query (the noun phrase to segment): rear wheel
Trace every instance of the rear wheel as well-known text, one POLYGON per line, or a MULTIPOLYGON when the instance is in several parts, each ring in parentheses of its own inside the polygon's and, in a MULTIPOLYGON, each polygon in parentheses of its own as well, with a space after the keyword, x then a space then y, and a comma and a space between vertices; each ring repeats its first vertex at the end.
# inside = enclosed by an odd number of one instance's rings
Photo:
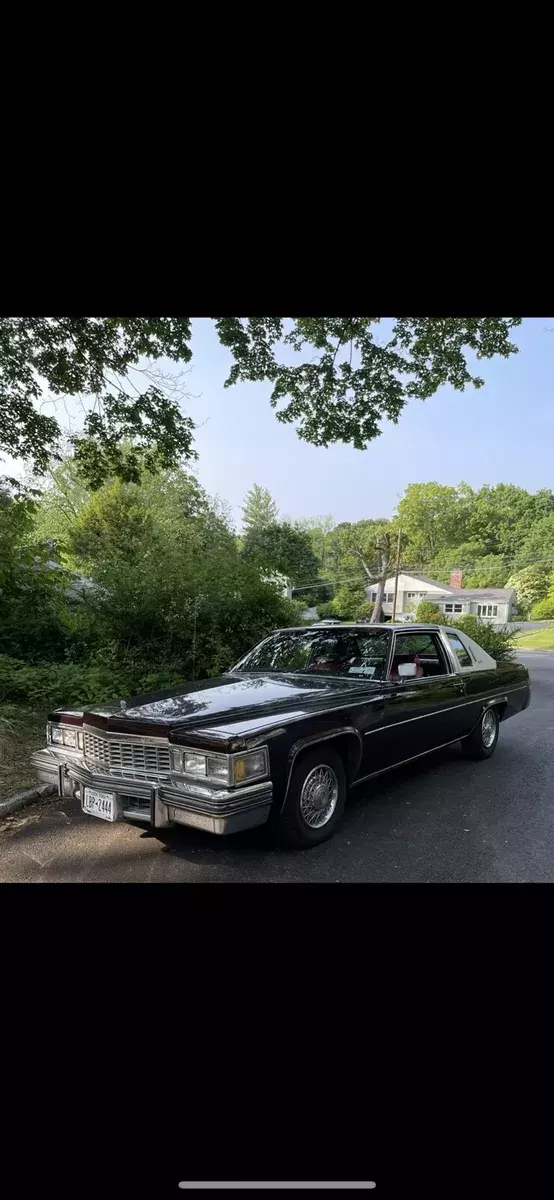
POLYGON ((484 712, 472 733, 461 741, 462 750, 466 757, 478 760, 490 758, 496 749, 499 731, 499 718, 497 710, 493 708, 488 708, 484 712))
POLYGON ((346 776, 342 760, 336 750, 313 750, 305 754, 294 767, 279 825, 279 838, 286 844, 297 847, 309 847, 320 843, 332 836, 342 816, 347 792, 346 776))

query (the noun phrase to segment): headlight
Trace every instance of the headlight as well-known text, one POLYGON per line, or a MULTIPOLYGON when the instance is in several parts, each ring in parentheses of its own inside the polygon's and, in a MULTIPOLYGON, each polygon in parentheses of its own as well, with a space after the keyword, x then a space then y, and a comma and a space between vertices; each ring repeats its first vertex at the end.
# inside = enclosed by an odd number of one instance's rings
POLYGON ((193 776, 206 776, 206 756, 189 752, 185 752, 183 757, 184 759, 184 772, 193 776))
POLYGON ((174 768, 182 771, 191 778, 204 779, 229 786, 237 785, 267 776, 268 772, 267 748, 263 748, 236 755, 206 755, 186 750, 174 752, 174 768))
POLYGON ((83 748, 83 731, 77 729, 53 723, 52 723, 47 726, 47 741, 53 744, 64 745, 70 748, 83 748))
POLYGON ((267 753, 265 749, 250 752, 234 759, 234 783, 246 782, 253 779, 267 774, 267 753))

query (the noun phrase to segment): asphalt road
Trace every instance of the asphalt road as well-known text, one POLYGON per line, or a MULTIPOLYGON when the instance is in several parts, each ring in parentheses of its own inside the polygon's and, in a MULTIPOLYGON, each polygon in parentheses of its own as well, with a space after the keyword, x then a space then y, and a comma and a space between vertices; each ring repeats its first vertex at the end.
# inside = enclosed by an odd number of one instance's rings
POLYGON ((499 743, 493 759, 478 763, 465 760, 456 745, 387 775, 352 793, 341 827, 331 841, 308 851, 287 851, 267 844, 263 834, 255 830, 225 839, 186 829, 172 829, 163 835, 121 823, 113 825, 84 815, 76 802, 58 800, 37 810, 20 812, 0 835, 0 882, 354 882, 373 881, 424 882, 550 882, 554 880, 554 652, 534 652, 519 656, 532 672, 532 700, 529 709, 501 726, 499 743))

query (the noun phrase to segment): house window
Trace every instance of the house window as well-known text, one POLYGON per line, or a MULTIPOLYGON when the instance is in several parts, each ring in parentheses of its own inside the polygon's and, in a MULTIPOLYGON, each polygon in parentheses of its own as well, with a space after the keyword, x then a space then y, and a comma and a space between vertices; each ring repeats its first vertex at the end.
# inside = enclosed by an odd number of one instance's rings
POLYGON ((497 605, 494 605, 493 608, 493 616, 497 616, 498 610, 498 609, 497 605))
POLYGON ((377 594, 376 591, 373 591, 371 595, 371 599, 373 603, 375 603, 377 598, 377 594))
POLYGON ((461 603, 457 603, 455 604, 454 605, 454 613, 460 613, 464 610, 461 603))
POLYGON ((451 603, 445 603, 444 605, 444 609, 445 613, 452 613, 453 611, 453 604, 451 603))
POLYGON ((386 601, 389 603, 392 603, 394 598, 394 594, 392 593, 388 593, 386 597, 386 601))

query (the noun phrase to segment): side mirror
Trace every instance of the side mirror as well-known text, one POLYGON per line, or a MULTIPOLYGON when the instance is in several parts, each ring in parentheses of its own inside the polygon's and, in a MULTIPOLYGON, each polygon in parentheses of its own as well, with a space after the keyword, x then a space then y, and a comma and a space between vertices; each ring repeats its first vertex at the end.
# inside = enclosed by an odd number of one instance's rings
POLYGON ((400 678, 413 678, 417 676, 417 667, 415 663, 406 663, 404 664, 399 664, 398 669, 398 674, 400 678))

